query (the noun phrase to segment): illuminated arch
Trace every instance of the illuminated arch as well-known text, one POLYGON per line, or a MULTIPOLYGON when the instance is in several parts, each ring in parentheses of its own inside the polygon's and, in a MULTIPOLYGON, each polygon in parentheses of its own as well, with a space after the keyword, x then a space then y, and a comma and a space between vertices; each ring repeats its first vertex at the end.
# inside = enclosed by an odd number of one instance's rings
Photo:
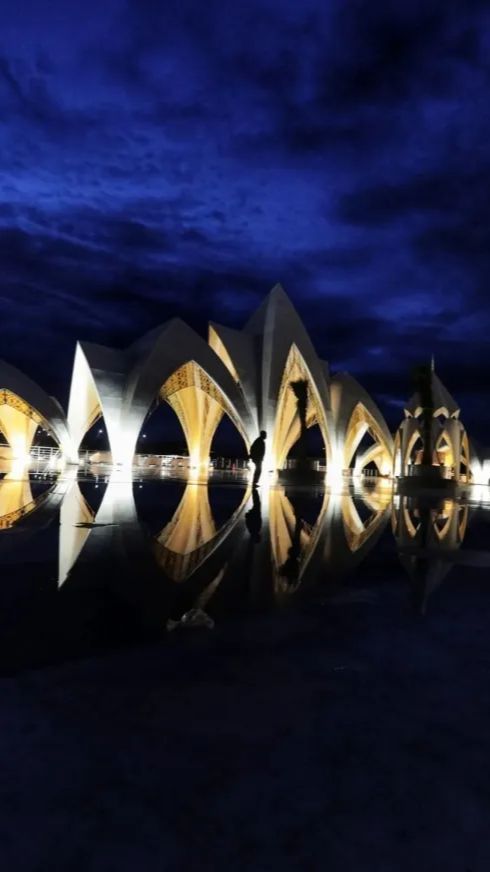
POLYGON ((435 459, 439 464, 449 468, 456 466, 458 455, 458 449, 453 440, 453 436, 445 426, 437 436, 435 442, 435 459))
POLYGON ((383 427, 369 411, 362 402, 358 402, 353 410, 347 426, 344 444, 344 460, 345 468, 349 468, 356 451, 367 432, 373 438, 374 444, 368 447, 356 461, 354 473, 360 474, 367 465, 373 460, 381 473, 388 473, 391 469, 393 452, 391 436, 389 441, 383 431, 383 427))
POLYGON ((459 460, 460 464, 460 474, 461 472, 461 467, 464 467, 463 475, 465 476, 465 480, 469 483, 472 479, 472 456, 470 448, 470 444, 467 432, 464 429, 461 436, 460 449, 460 456, 459 460))
POLYGON ((397 430, 395 437, 394 443, 393 464, 393 473, 394 477, 399 477, 402 473, 402 454, 401 435, 400 430, 397 430))
POLYGON ((57 401, 45 393, 39 385, 15 368, 3 361, 0 361, 0 428, 10 447, 12 458, 24 460, 28 457, 37 427, 41 425, 50 433, 58 444, 62 455, 70 461, 75 458, 63 411, 57 401))
POLYGON ((158 395, 160 401, 166 401, 176 413, 184 433, 188 448, 191 467, 203 467, 209 459, 212 440, 223 415, 227 414, 247 445, 249 441, 243 422, 236 410, 221 389, 196 361, 192 360, 184 364, 169 377, 162 386, 158 395))
POLYGON ((404 475, 410 463, 413 450, 418 440, 423 441, 422 433, 417 425, 412 430, 409 436, 405 441, 405 449, 402 455, 402 474, 404 475))
POLYGON ((306 381, 308 397, 307 403, 306 422, 308 429, 318 423, 324 443, 326 458, 329 454, 329 438, 326 414, 318 391, 310 371, 296 345, 292 343, 284 370, 278 395, 272 442, 272 455, 278 468, 282 468, 289 452, 300 436, 301 428, 297 408, 297 402, 291 384, 297 381, 306 381))
POLYGON ((355 473, 360 473, 372 460, 383 475, 392 473, 394 449, 393 440, 382 415, 376 404, 362 386, 351 376, 346 373, 338 373, 331 379, 331 391, 332 409, 335 432, 335 462, 338 474, 348 469, 358 447, 367 431, 371 433, 374 443, 356 461, 355 473))
POLYGON ((123 352, 92 343, 77 343, 74 362, 67 418, 71 437, 77 452, 85 435, 103 415, 111 450, 115 453, 116 447, 121 441, 121 410, 128 364, 123 352))
POLYGON ((327 464, 331 458, 331 417, 328 367, 318 357, 306 330, 294 307, 280 285, 276 285, 240 332, 214 323, 209 328, 209 342, 239 388, 254 424, 255 434, 263 428, 268 435, 264 465, 268 470, 281 468, 289 450, 297 439, 300 431, 296 411, 296 405, 286 389, 296 374, 299 379, 307 381, 309 398, 309 425, 319 424, 326 448, 327 464))
POLYGON ((70 399, 68 419, 74 442, 78 447, 83 436, 101 414, 105 418, 113 464, 131 466, 138 437, 145 420, 158 402, 167 401, 177 414, 183 428, 193 465, 203 465, 207 461, 212 438, 223 414, 228 414, 248 446, 254 434, 254 426, 242 394, 223 363, 204 340, 180 319, 174 319, 144 336, 124 352, 87 343, 77 346, 70 399))

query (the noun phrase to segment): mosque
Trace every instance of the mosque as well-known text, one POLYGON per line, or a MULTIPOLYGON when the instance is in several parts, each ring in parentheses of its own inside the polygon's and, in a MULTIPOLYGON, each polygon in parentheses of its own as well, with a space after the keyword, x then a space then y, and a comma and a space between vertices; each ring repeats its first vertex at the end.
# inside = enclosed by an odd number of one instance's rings
POLYGON ((302 426, 294 384, 302 383, 306 394, 304 425, 308 428, 318 425, 323 443, 326 480, 330 483, 372 472, 384 477, 415 478, 429 467, 434 476, 459 483, 489 484, 490 462, 477 457, 460 418, 460 408, 441 382, 432 366, 426 375, 425 386, 410 399, 404 410, 404 419, 393 438, 377 405, 356 379, 346 373, 331 374, 327 362, 319 358, 300 318, 280 284, 275 286, 241 331, 210 322, 207 342, 181 319, 171 319, 142 337, 124 351, 81 341, 76 346, 67 414, 40 386, 6 362, 0 361, 0 455, 21 462, 27 462, 38 426, 44 428, 56 442, 60 457, 68 464, 78 464, 81 441, 97 420, 104 417, 113 467, 130 468, 134 461, 138 438, 148 417, 162 401, 168 403, 177 415, 186 441, 190 467, 205 471, 209 463, 212 440, 223 416, 228 416, 248 448, 262 429, 268 433, 264 470, 277 471, 284 468, 290 451, 300 438, 302 426))

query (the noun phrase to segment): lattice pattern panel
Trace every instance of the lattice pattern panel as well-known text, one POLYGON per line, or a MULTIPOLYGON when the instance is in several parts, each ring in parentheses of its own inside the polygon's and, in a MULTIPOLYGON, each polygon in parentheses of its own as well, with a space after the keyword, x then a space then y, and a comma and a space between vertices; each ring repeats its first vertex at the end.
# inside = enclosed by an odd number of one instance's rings
POLYGON ((19 397, 7 389, 0 389, 0 405, 6 405, 12 407, 38 424, 42 424, 44 420, 40 414, 30 405, 19 397))
POLYGON ((223 410, 229 417, 239 432, 245 437, 242 425, 239 419, 228 400, 216 384, 199 365, 192 360, 178 368, 166 381, 159 392, 159 397, 161 401, 167 401, 173 396, 184 389, 192 387, 202 391, 207 395, 216 401, 223 410))

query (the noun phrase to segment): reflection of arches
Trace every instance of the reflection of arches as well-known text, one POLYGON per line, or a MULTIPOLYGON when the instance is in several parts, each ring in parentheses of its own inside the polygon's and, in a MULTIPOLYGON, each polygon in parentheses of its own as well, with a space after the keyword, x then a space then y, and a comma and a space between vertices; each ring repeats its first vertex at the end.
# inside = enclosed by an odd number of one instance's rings
POLYGON ((275 577, 274 582, 276 591, 284 593, 292 593, 298 588, 307 567, 316 549, 327 509, 329 496, 325 490, 319 513, 313 524, 308 523, 294 507, 283 488, 276 487, 269 492, 269 524, 272 562, 275 577))
POLYGON ((363 506, 358 508, 350 494, 335 494, 330 497, 329 512, 329 520, 326 531, 324 556, 328 569, 328 577, 336 581, 360 564, 375 545, 382 534, 389 517, 389 496, 380 489, 377 497, 373 499, 371 492, 362 495, 363 506))
POLYGON ((351 496, 345 495, 341 501, 341 508, 345 537, 349 548, 351 552, 357 552, 374 533, 385 516, 386 512, 386 505, 384 505, 378 510, 374 509, 370 506, 370 513, 365 521, 362 520, 354 500, 351 496))
POLYGON ((455 554, 460 547, 465 534, 468 517, 468 508, 451 499, 442 500, 437 506, 432 506, 424 502, 420 502, 413 498, 402 497, 399 502, 393 504, 393 529, 401 563, 409 574, 414 584, 414 594, 417 607, 424 614, 429 596, 438 587, 448 574, 456 558, 455 554))
POLYGON ((307 428, 318 425, 322 435, 326 456, 328 456, 329 437, 326 417, 317 388, 303 357, 294 342, 290 349, 284 370, 277 400, 275 423, 272 445, 272 453, 278 468, 282 468, 289 452, 300 436, 301 430, 300 420, 297 409, 297 401, 291 386, 293 382, 305 381, 307 385, 307 397, 306 424, 307 428))
POLYGON ((204 484, 188 483, 179 504, 172 518, 156 538, 154 544, 154 553, 158 564, 164 571, 168 577, 176 581, 183 581, 196 571, 227 536, 235 525, 249 496, 249 492, 245 493, 242 502, 218 531, 210 507, 208 489, 204 484))
POLYGON ((12 458, 26 459, 29 454, 36 431, 39 425, 47 430, 60 447, 61 452, 71 460, 73 452, 65 422, 63 411, 55 399, 47 395, 37 384, 10 365, 0 360, 0 430, 9 444, 12 458))
POLYGON ((469 514, 469 509, 468 505, 464 505, 459 507, 458 520, 458 539, 461 544, 465 536, 468 522, 469 514))
POLYGON ((78 482, 74 481, 62 502, 60 512, 60 530, 58 568, 58 585, 60 586, 64 583, 77 560, 91 532, 91 524, 94 519, 94 513, 81 493, 78 482))
POLYGON ((5 475, 0 482, 0 530, 9 528, 15 525, 18 520, 35 509, 41 497, 36 501, 33 497, 29 478, 25 476, 24 471, 17 468, 14 464, 14 468, 5 475))

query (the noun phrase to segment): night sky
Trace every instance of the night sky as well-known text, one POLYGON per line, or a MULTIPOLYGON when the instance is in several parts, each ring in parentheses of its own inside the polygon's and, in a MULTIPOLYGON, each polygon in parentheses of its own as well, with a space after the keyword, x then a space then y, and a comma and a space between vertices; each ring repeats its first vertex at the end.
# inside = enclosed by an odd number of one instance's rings
POLYGON ((1 4, 0 61, 0 293, 2 320, 0 356, 23 369, 66 404, 76 338, 123 346, 170 316, 180 315, 205 336, 208 319, 240 327, 275 282, 281 282, 308 327, 319 352, 335 370, 348 369, 373 393, 393 427, 410 392, 410 367, 435 353, 437 372, 461 404, 470 434, 487 441, 489 368, 490 166, 490 4, 481 2, 313 0, 247 3, 150 0, 18 0, 1 4))

